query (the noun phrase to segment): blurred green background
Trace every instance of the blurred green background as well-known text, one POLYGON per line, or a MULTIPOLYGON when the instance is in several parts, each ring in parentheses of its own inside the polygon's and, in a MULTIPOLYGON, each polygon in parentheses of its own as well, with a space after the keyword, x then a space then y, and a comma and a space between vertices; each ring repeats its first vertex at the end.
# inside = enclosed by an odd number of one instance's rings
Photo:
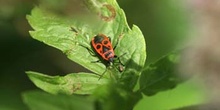
MULTIPOLYGON (((1 70, 0 79, 0 109, 5 110, 23 110, 27 108, 22 104, 21 93, 30 90, 37 89, 25 74, 25 71, 30 70, 36 71, 52 75, 64 75, 71 72, 75 72, 86 71, 83 67, 79 66, 67 59, 65 55, 60 51, 46 45, 31 38, 28 32, 31 28, 27 22, 25 16, 30 13, 31 9, 38 4, 37 1, 32 0, 10 0, 6 1, 0 0, 0 31, 1 35, 0 40, 0 57, 1 61, 0 66, 1 70)), ((185 8, 184 4, 179 1, 171 0, 139 0, 138 2, 135 0, 118 0, 119 4, 126 14, 128 23, 131 27, 134 24, 138 26, 142 31, 145 37, 147 45, 147 52, 148 54, 146 64, 153 62, 162 56, 169 52, 182 46, 186 38, 189 27, 189 20, 188 16, 189 14, 185 8)), ((191 88, 190 84, 183 85, 176 91, 177 96, 171 94, 175 94, 175 90, 172 92, 165 93, 165 99, 173 97, 177 98, 181 96, 177 94, 182 94, 187 92, 195 94, 197 89, 188 89, 191 88)), ((149 98, 144 98, 134 109, 139 110, 144 107, 147 106, 145 102, 149 102, 149 98)), ((157 99, 153 99, 155 104, 156 104, 157 99)))

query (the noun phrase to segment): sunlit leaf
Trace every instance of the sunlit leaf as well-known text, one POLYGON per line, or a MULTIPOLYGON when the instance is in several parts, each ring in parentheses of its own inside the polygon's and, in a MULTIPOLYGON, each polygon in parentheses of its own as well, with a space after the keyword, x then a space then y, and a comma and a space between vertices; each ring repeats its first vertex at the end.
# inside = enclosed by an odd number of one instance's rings
POLYGON ((102 33, 108 36, 112 39, 112 45, 115 46, 117 40, 119 40, 119 44, 117 46, 115 50, 115 54, 120 57, 121 60, 124 65, 124 72, 119 72, 117 63, 113 68, 108 68, 105 74, 105 76, 109 77, 113 76, 120 80, 119 82, 124 85, 127 85, 128 88, 133 88, 137 81, 138 77, 145 62, 146 56, 146 47, 144 38, 139 28, 135 25, 130 29, 127 24, 125 15, 122 9, 120 8, 115 0, 107 0, 103 2, 96 0, 85 0, 84 5, 90 10, 85 14, 84 12, 80 15, 70 16, 66 17, 49 11, 44 8, 36 7, 32 10, 31 15, 27 15, 28 23, 32 26, 34 30, 29 32, 33 38, 45 43, 46 44, 54 47, 60 50, 67 55, 68 58, 95 73, 101 75, 106 69, 106 63, 91 63, 91 61, 97 61, 99 58, 91 55, 85 47, 91 49, 90 40, 91 42, 92 37, 100 33, 102 33))
POLYGON ((98 86, 106 84, 109 81, 105 78, 103 78, 99 80, 99 76, 96 75, 91 73, 72 73, 65 76, 51 76, 35 72, 29 71, 27 72, 26 72, 35 85, 43 90, 53 94, 63 93, 64 94, 91 94, 98 86))
POLYGON ((30 110, 94 110, 93 102, 86 97, 80 96, 82 97, 77 96, 69 95, 58 94, 60 95, 54 95, 43 92, 37 91, 29 91, 31 92, 26 92, 21 95, 23 95, 23 99, 24 103, 28 106, 30 110))

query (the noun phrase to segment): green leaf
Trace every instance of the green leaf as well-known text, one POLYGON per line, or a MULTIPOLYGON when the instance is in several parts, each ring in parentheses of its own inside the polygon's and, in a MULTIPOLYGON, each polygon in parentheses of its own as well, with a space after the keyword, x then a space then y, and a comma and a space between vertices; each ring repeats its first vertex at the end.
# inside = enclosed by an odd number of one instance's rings
POLYGON ((117 4, 116 0, 107 0, 103 1, 97 0, 85 0, 84 4, 89 10, 89 12, 78 15, 74 15, 73 17, 69 17, 61 16, 58 14, 44 10, 43 8, 36 7, 32 10, 31 15, 27 15, 28 23, 32 26, 34 30, 29 32, 33 38, 43 42, 60 50, 66 54, 68 58, 77 63, 97 74, 101 75, 106 69, 105 64, 101 63, 91 63, 91 61, 97 61, 98 57, 91 56, 87 49, 81 46, 82 45, 91 49, 90 40, 91 42, 92 37, 100 33, 102 33, 110 37, 111 37, 113 46, 115 45, 117 40, 119 39, 119 43, 114 53, 118 56, 127 53, 120 58, 125 65, 123 74, 118 71, 117 65, 113 68, 107 70, 105 75, 111 76, 112 75, 117 76, 116 79, 122 75, 120 82, 125 85, 128 85, 129 88, 133 88, 137 81, 138 77, 145 62, 146 56, 146 47, 144 38, 139 28, 134 25, 131 30, 127 24, 125 15, 122 9, 117 4), (72 27, 74 31, 70 31, 72 27))
POLYGON ((131 110, 134 106, 142 97, 141 93, 139 92, 132 92, 125 89, 121 86, 120 86, 113 84, 107 84, 109 85, 104 85, 99 88, 94 92, 93 97, 95 98, 96 102, 96 108, 99 110, 131 110))
POLYGON ((176 67, 179 61, 180 55, 178 52, 173 52, 163 57, 156 62, 151 64, 144 69, 141 75, 139 83, 140 85, 140 90, 146 95, 153 95, 157 93, 158 92, 174 88, 177 84, 183 81, 183 79, 178 76, 176 69, 176 67))
MULTIPOLYGON (((210 98, 208 98, 206 88, 202 87, 198 82, 199 78, 196 76, 180 84, 175 88, 170 91, 163 91, 158 93, 153 96, 144 96, 143 99, 138 102, 135 107, 134 110, 142 110, 143 108, 147 110, 180 110, 177 108, 181 108, 183 107, 201 105, 206 103, 210 100, 206 100, 210 98)), ((199 110, 197 109, 185 109, 188 110, 199 110)))
POLYGON ((26 72, 28 76, 33 82, 35 85, 43 90, 53 94, 63 93, 64 94, 91 94, 98 86, 106 84, 109 81, 105 78, 101 78, 103 79, 98 80, 99 76, 96 75, 91 73, 92 74, 86 73, 75 73, 69 74, 65 76, 50 76, 35 72, 29 71, 27 72, 26 72))
POLYGON ((92 101, 88 100, 88 98, 84 96, 79 97, 79 96, 68 95, 64 95, 58 94, 60 95, 54 95, 43 92, 37 91, 29 91, 31 92, 27 92, 23 93, 23 100, 26 105, 31 109, 29 110, 94 110, 93 103, 92 101))

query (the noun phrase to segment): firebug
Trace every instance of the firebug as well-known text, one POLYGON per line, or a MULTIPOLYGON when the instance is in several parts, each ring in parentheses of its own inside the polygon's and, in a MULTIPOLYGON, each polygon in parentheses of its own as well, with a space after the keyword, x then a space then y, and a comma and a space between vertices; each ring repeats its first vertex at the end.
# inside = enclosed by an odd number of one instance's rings
MULTIPOLYGON (((122 55, 118 57, 119 56, 115 55, 114 51, 118 44, 118 39, 117 41, 114 47, 113 47, 111 42, 111 38, 106 36, 107 35, 101 34, 97 34, 99 35, 94 36, 91 41, 91 45, 93 50, 94 50, 95 54, 97 54, 101 60, 95 61, 92 62, 94 63, 102 61, 107 65, 105 66, 108 67, 114 65, 115 58, 116 60, 117 58, 119 65, 119 72, 122 72, 122 66, 124 66, 121 62, 120 57, 126 54, 122 54, 122 55)), ((107 67, 106 70, 104 71, 100 77, 101 78, 103 76, 107 69, 107 67)), ((94 52, 88 48, 86 49, 92 53, 94 52)))

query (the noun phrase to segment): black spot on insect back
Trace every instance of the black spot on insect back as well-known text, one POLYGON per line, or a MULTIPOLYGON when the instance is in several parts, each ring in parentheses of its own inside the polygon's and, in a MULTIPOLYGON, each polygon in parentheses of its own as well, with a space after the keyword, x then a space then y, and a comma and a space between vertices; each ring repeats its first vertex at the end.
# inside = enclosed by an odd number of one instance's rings
POLYGON ((113 53, 110 51, 105 54, 105 58, 107 58, 113 53))
POLYGON ((105 46, 103 46, 103 51, 104 53, 110 50, 111 49, 105 46))
POLYGON ((101 45, 97 45, 96 48, 99 49, 101 48, 101 45))
POLYGON ((108 44, 108 41, 104 41, 104 44, 108 44))
POLYGON ((102 42, 104 38, 102 36, 98 35, 97 34, 94 38, 94 42, 95 44, 100 43, 102 42))

